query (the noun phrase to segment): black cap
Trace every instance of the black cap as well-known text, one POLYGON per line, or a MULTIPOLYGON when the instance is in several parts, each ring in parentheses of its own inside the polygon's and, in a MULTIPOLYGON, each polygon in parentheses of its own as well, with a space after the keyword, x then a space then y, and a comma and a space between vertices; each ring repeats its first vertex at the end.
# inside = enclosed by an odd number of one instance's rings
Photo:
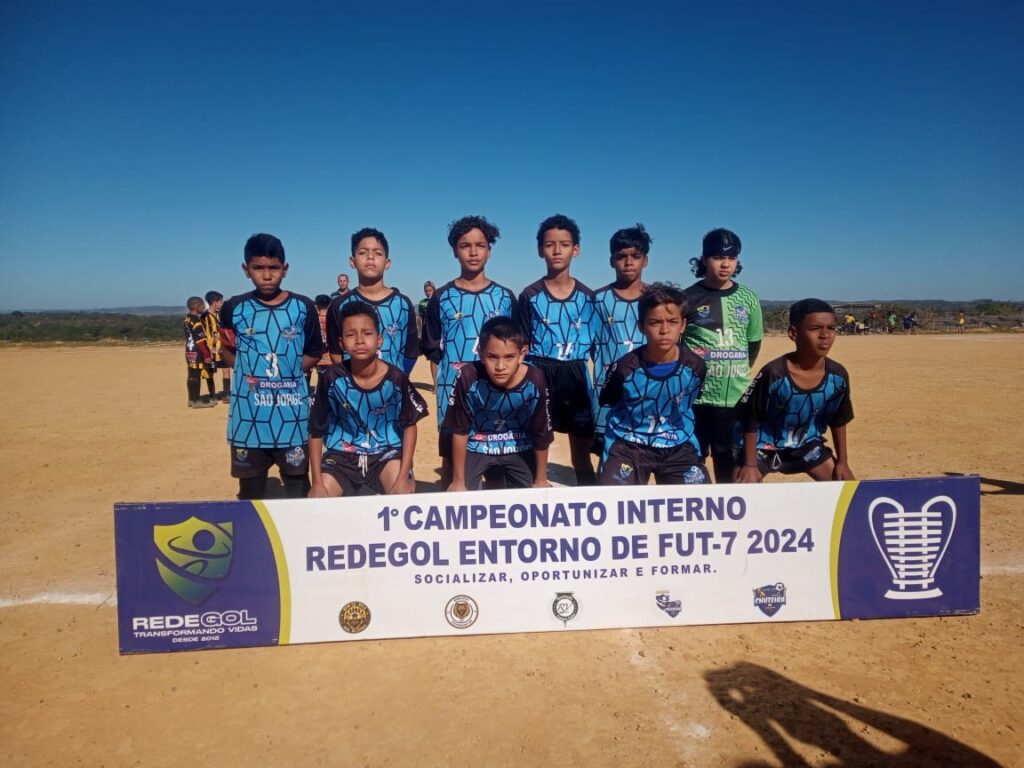
POLYGON ((702 258, 721 255, 739 256, 742 247, 740 239, 735 233, 727 229, 720 228, 708 232, 703 239, 702 258))

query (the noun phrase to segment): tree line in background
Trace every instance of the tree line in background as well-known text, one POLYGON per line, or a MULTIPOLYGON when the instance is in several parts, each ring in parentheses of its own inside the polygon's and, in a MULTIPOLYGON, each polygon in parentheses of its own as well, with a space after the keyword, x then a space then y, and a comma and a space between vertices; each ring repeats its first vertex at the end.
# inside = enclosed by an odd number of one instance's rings
MULTIPOLYGON (((175 342, 183 340, 182 319, 184 315, 158 314, 138 314, 130 312, 16 312, 0 313, 0 343, 43 343, 47 342, 92 343, 107 341, 138 343, 155 342, 175 342)), ((885 319, 891 311, 897 318, 897 331, 902 333, 902 320, 905 314, 915 311, 918 330, 928 332, 955 331, 959 312, 965 312, 967 330, 987 329, 1006 330, 1024 326, 1024 302, 1002 302, 985 299, 967 303, 932 301, 890 303, 880 302, 858 302, 849 309, 859 322, 875 313, 872 331, 877 333, 883 329, 885 319)), ((769 331, 784 332, 788 326, 788 302, 762 302, 766 327, 769 331)), ((836 304, 840 323, 848 305, 836 304)))

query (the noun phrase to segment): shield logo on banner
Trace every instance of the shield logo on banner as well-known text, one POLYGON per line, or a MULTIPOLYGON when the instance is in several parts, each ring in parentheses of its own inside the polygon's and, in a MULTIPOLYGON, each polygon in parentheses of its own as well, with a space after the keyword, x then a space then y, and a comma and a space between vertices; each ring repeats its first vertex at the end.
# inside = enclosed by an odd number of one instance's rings
POLYGON ((153 541, 157 550, 156 567, 163 582, 178 596, 193 605, 200 604, 212 595, 229 573, 233 551, 233 522, 209 523, 193 516, 177 525, 153 525, 153 541))
POLYGON ((766 616, 771 617, 775 615, 787 602, 785 584, 781 583, 764 585, 753 590, 754 600, 754 605, 762 611, 766 616))

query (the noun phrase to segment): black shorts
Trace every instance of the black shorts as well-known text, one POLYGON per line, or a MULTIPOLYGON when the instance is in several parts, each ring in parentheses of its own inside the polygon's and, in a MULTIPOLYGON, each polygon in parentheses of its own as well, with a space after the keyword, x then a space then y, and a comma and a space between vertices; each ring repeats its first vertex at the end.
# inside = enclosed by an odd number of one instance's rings
POLYGON ((535 481, 536 459, 533 451, 501 455, 466 452, 465 479, 467 490, 478 490, 482 477, 487 473, 489 482, 493 480, 495 474, 500 473, 504 475, 506 488, 520 488, 531 487, 535 481))
POLYGON ((379 494, 385 493, 380 477, 383 470, 389 462, 401 459, 401 448, 392 448, 379 454, 362 454, 331 450, 326 452, 321 463, 322 471, 334 478, 341 487, 344 495, 356 495, 360 489, 367 487, 379 494))
POLYGON ((531 358, 527 361, 535 366, 544 374, 548 387, 549 405, 552 422, 553 431, 583 437, 592 437, 594 433, 593 394, 587 362, 583 360, 560 361, 547 358, 531 358))
POLYGON ((232 365, 228 363, 224 360, 215 360, 215 368, 221 370, 225 370, 230 374, 232 367, 232 365))
POLYGON ((306 476, 308 469, 308 455, 304 444, 287 448, 251 448, 231 446, 231 477, 245 479, 265 476, 273 465, 277 465, 282 475, 306 476))
POLYGON ((665 448, 650 447, 619 440, 612 444, 604 461, 599 485, 646 485, 652 472, 658 484, 710 484, 710 477, 700 457, 691 444, 665 448))
POLYGON ((793 449, 771 450, 757 450, 757 468, 763 474, 778 472, 785 475, 805 473, 834 458, 833 453, 829 447, 819 442, 815 442, 793 449))

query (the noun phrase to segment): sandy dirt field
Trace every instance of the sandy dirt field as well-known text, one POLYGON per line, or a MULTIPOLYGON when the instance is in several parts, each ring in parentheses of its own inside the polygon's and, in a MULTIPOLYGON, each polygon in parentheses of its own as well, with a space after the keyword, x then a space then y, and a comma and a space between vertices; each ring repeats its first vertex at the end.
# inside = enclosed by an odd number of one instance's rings
MULTIPOLYGON (((178 346, 0 348, 2 402, 6 402, 0 542, 0 756, 4 765, 531 766, 927 766, 1024 765, 1024 534, 1024 334, 840 338, 834 356, 851 370, 856 418, 850 427, 851 464, 860 479, 974 473, 982 476, 982 612, 975 616, 941 619, 767 624, 375 641, 121 657, 117 652, 112 504, 117 501, 228 499, 234 494, 224 437, 225 408, 187 410, 183 356, 178 346)), ((436 481, 433 418, 423 421, 417 465, 420 482, 436 481)), ((789 349, 789 340, 774 336, 765 342, 762 363, 789 349)), ((565 467, 568 454, 564 438, 556 442, 552 461, 565 467)), ((412 379, 429 380, 422 362, 412 379)))

